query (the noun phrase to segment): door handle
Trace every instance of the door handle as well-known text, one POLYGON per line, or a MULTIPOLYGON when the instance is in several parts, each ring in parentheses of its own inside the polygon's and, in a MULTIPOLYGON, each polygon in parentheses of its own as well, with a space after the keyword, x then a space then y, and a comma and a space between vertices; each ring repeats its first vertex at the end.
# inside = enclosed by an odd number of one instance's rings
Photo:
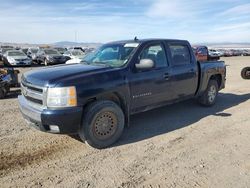
POLYGON ((164 73, 164 78, 165 80, 169 80, 170 76, 169 73, 164 73))

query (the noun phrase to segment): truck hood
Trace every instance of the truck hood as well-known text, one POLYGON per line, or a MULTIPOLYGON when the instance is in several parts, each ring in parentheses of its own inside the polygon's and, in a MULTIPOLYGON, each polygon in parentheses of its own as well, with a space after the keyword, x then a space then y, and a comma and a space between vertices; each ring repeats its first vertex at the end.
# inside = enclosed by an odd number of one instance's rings
POLYGON ((22 81, 26 83, 42 87, 52 87, 56 85, 58 81, 62 80, 66 78, 74 77, 81 74, 93 74, 104 71, 109 69, 113 69, 111 67, 87 65, 81 64, 74 64, 70 65, 61 65, 50 67, 48 67, 36 70, 31 71, 24 73, 23 78, 22 76, 22 81))

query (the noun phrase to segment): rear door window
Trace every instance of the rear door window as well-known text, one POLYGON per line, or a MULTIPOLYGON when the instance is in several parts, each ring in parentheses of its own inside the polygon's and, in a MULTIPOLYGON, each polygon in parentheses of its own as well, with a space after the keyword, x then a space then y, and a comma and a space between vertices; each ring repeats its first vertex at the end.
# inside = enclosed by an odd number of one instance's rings
POLYGON ((175 66, 186 65, 191 64, 191 56, 188 46, 180 44, 171 44, 169 45, 171 56, 173 66, 175 66))

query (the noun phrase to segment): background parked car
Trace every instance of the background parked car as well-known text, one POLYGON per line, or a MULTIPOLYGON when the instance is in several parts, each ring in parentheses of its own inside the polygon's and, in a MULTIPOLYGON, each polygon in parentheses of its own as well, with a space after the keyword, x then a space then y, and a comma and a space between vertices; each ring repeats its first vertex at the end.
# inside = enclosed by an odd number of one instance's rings
POLYGON ((60 47, 54 47, 54 49, 56 49, 60 54, 64 54, 67 50, 66 48, 60 47))
POLYGON ((214 57, 220 57, 221 55, 222 54, 218 51, 213 49, 209 49, 209 56, 214 57))
POLYGON ((71 47, 67 49, 70 50, 81 50, 82 52, 86 52, 85 51, 82 47, 71 47))
POLYGON ((241 56, 242 54, 240 50, 238 50, 232 49, 231 51, 234 57, 235 56, 241 56))
POLYGON ((32 63, 32 61, 23 51, 19 50, 9 50, 4 54, 3 59, 3 61, 4 65, 9 66, 18 66, 16 65, 20 66, 22 65, 25 66, 30 66, 32 63))
POLYGON ((69 59, 82 58, 85 56, 85 53, 80 50, 74 49, 73 50, 69 50, 64 53, 63 55, 67 57, 69 57, 69 59))
POLYGON ((243 50, 242 55, 245 56, 250 56, 250 50, 243 50))
POLYGON ((55 49, 47 48, 48 49, 44 48, 46 49, 39 49, 38 53, 37 54, 37 63, 39 64, 44 63, 46 67, 48 65, 61 64, 65 63, 67 60, 67 58, 61 54, 56 50, 55 49))
POLYGON ((15 48, 12 46, 1 46, 0 49, 0 60, 2 60, 3 55, 6 51, 7 50, 11 50, 15 48))
POLYGON ((38 48, 29 48, 27 52, 27 56, 33 60, 31 61, 36 61, 37 60, 37 56, 38 48))
POLYGON ((2 56, 1 54, 1 60, 3 61, 5 55, 7 51, 12 50, 14 50, 14 48, 3 48, 1 52, 2 56))
POLYGON ((28 49, 29 48, 21 48, 21 49, 27 56, 28 49))
POLYGON ((230 50, 225 50, 224 54, 222 55, 225 57, 229 57, 233 56, 233 52, 230 50))
POLYGON ((81 61, 85 58, 83 57, 81 58, 74 58, 67 61, 66 60, 66 64, 72 64, 81 63, 81 61))

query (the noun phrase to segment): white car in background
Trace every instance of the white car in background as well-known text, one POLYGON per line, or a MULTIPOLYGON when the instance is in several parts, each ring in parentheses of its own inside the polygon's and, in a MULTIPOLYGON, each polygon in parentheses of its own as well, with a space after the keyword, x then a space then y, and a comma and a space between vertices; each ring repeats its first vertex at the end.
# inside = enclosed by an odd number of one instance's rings
POLYGON ((222 53, 218 51, 213 49, 209 49, 209 56, 212 57, 221 57, 222 55, 222 53))
POLYGON ((76 58, 81 58, 85 56, 85 53, 83 51, 75 49, 71 49, 73 50, 69 50, 67 51, 62 55, 70 57, 71 59, 76 58))
POLYGON ((84 59, 82 58, 73 58, 75 59, 71 59, 67 61, 66 60, 66 64, 74 64, 79 63, 84 59))
POLYGON ((36 61, 37 55, 37 53, 39 49, 37 48, 28 48, 27 55, 28 57, 32 59, 32 61, 36 61))
POLYGON ((3 57, 3 61, 4 65, 11 66, 30 66, 32 63, 32 61, 23 51, 19 50, 10 50, 6 52, 3 57))
POLYGON ((81 60, 85 57, 85 53, 80 50, 77 50, 73 49, 75 50, 70 50, 65 52, 63 55, 70 58, 66 63, 67 64, 80 63, 81 60))

